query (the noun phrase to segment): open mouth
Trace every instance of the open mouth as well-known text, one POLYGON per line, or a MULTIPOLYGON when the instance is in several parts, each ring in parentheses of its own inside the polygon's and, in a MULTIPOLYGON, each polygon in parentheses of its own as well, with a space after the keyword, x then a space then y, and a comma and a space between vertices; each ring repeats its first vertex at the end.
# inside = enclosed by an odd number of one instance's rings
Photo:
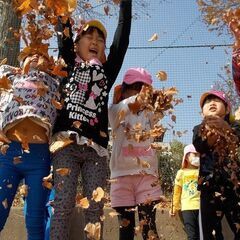
POLYGON ((94 49, 90 49, 89 52, 97 55, 98 51, 97 53, 97 50, 94 49))
POLYGON ((209 111, 216 111, 218 109, 215 107, 211 107, 210 106, 209 111))

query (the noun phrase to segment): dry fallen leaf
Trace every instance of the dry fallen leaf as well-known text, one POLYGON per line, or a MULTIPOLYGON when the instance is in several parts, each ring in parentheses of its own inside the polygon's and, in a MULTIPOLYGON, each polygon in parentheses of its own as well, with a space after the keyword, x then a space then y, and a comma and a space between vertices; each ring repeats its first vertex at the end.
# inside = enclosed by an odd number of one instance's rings
POLYGON ((0 89, 6 90, 10 90, 12 87, 12 85, 9 79, 5 76, 4 76, 0 78, 0 89))
POLYGON ((155 41, 158 39, 158 34, 156 33, 154 33, 148 41, 150 42, 155 41))
POLYGON ((111 211, 110 213, 109 211, 109 216, 112 218, 119 215, 119 213, 115 211, 111 211))
POLYGON ((56 169, 56 174, 60 175, 61 176, 65 176, 70 175, 71 171, 71 169, 69 168, 60 168, 56 169))
POLYGON ((87 236, 89 239, 96 240, 100 240, 101 232, 101 226, 100 222, 98 222, 94 224, 90 223, 89 223, 85 226, 84 231, 87 232, 87 236))
POLYGON ((27 197, 28 193, 28 185, 23 184, 20 188, 19 191, 20 195, 23 197, 27 197))
POLYGON ((56 153, 54 152, 58 151, 63 148, 72 143, 73 143, 73 140, 67 139, 63 139, 65 140, 58 140, 53 142, 50 146, 50 152, 52 153, 56 153))
POLYGON ((163 81, 167 80, 167 73, 164 71, 159 71, 156 75, 156 76, 159 80, 163 81))
POLYGON ((106 138, 108 137, 106 133, 102 131, 100 131, 100 136, 106 138))
POLYGON ((53 188, 53 184, 51 182, 47 181, 43 181, 43 184, 42 182, 43 187, 44 187, 51 190, 53 188))
POLYGON ((2 202, 3 207, 6 209, 8 208, 8 202, 6 197, 2 202))
POLYGON ((78 130, 80 128, 81 124, 81 122, 79 121, 74 121, 73 123, 73 127, 77 128, 78 130))
POLYGON ((22 159, 21 161, 22 157, 20 156, 16 156, 18 157, 14 157, 13 160, 13 164, 16 164, 14 165, 22 163, 22 159))
POLYGON ((92 200, 97 201, 95 202, 100 202, 104 196, 104 191, 101 187, 97 187, 96 190, 93 191, 92 196, 92 200))
POLYGON ((89 199, 88 201, 87 197, 79 199, 76 199, 76 202, 77 206, 82 207, 80 208, 88 209, 90 205, 89 203, 89 199))
POLYGON ((6 155, 7 151, 9 147, 9 145, 5 144, 3 145, 1 145, 0 150, 0 152, 4 155, 6 155))

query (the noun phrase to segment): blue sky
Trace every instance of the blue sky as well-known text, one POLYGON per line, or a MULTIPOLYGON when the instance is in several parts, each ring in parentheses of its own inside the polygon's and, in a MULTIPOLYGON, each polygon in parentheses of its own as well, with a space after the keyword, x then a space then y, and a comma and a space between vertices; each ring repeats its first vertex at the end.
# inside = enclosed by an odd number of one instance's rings
MULTIPOLYGON (((183 98, 184 102, 180 105, 176 107, 177 122, 174 126, 175 131, 181 131, 188 130, 187 134, 180 138, 173 135, 172 131, 168 131, 165 136, 164 141, 168 142, 174 139, 187 143, 191 142, 193 126, 201 122, 201 118, 199 104, 199 99, 201 94, 209 89, 218 78, 217 73, 223 73, 222 68, 225 64, 230 63, 231 55, 231 48, 223 47, 207 48, 193 47, 189 48, 147 49, 131 49, 135 47, 161 47, 188 46, 222 44, 228 44, 233 42, 229 33, 219 37, 216 32, 209 32, 206 25, 203 23, 196 1, 182 0, 170 0, 166 1, 154 0, 149 0, 149 5, 148 12, 151 17, 143 15, 138 19, 133 21, 129 48, 121 71, 118 78, 117 83, 121 82, 123 74, 129 67, 139 66, 147 68, 152 75, 154 80, 154 86, 157 88, 175 86, 179 91, 179 97, 183 98), (165 82, 160 82, 155 76, 159 70, 163 70, 167 72, 169 79, 165 82), (147 42, 154 32, 159 35, 159 39, 154 42, 147 42), (230 54, 225 54, 227 50, 230 54)), ((109 34, 107 46, 109 46, 115 29, 116 23, 115 18, 104 21, 109 34)), ((168 118, 165 122, 171 122, 168 118)))
MULTIPOLYGON (((231 48, 221 47, 216 47, 212 49, 208 47, 203 48, 197 47, 175 48, 165 48, 163 47, 191 46, 221 44, 228 44, 233 42, 229 33, 219 37, 216 32, 209 32, 206 25, 203 22, 195 0, 146 0, 150 3, 146 10, 150 17, 145 14, 140 14, 139 18, 133 20, 129 47, 120 73, 117 80, 116 84, 121 82, 124 72, 130 67, 144 67, 152 74, 154 81, 154 87, 158 88, 175 86, 179 91, 179 97, 183 98, 184 102, 180 105, 176 107, 177 122, 174 126, 175 131, 181 131, 188 130, 187 134, 180 138, 173 135, 172 131, 168 131, 165 136, 164 141, 168 142, 174 139, 187 143, 191 142, 193 126, 201 122, 199 103, 200 94, 209 89, 218 78, 217 73, 223 73, 222 68, 224 65, 230 62, 231 54, 231 48), (155 76, 159 70, 163 70, 167 72, 169 79, 165 82, 160 82, 155 76), (159 39, 154 42, 148 42, 148 40, 154 33, 158 33, 159 39), (139 48, 144 47, 159 47, 161 48, 135 49, 135 47, 139 48), (229 53, 227 56, 226 49, 229 53)), ((113 16, 111 17, 107 16, 101 19, 105 26, 108 32, 107 47, 111 47, 110 46, 117 23, 117 17, 113 16)), ((143 10, 139 7, 133 8, 133 12, 139 12, 143 10)), ((104 8, 101 6, 94 10, 102 12, 104 8)), ((91 1, 94 7, 98 4, 97 1, 91 1)), ((168 118, 163 123, 170 122, 168 118)), ((112 99, 112 92, 109 98, 112 99)))

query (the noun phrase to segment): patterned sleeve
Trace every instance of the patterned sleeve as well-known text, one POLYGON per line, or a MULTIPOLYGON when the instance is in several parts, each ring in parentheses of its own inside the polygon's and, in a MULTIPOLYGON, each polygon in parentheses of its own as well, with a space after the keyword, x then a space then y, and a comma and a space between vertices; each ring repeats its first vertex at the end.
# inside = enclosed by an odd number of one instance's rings
POLYGON ((233 51, 232 62, 232 69, 233 79, 235 84, 236 90, 239 96, 240 96, 240 49, 237 49, 233 51))

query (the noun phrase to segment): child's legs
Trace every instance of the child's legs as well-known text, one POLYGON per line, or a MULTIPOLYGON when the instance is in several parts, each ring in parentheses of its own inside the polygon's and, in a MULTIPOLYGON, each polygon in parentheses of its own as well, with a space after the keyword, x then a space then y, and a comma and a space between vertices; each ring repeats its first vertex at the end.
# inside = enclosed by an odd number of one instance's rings
MULTIPOLYGON (((55 197, 53 205, 54 213, 51 220, 50 235, 50 240, 68 240, 69 238, 70 217, 74 207, 75 207, 75 203, 76 191, 78 182, 78 178, 80 171, 80 165, 75 156, 75 145, 70 145, 59 151, 53 156, 53 171, 54 181, 55 197), (70 175, 62 176, 56 173, 56 170, 60 168, 68 168, 71 170, 70 175)), ((78 156, 81 154, 79 151, 78 156)))
MULTIPOLYGON (((88 222, 93 223, 100 222, 101 224, 101 230, 103 230, 102 220, 101 222, 100 218, 103 214, 103 209, 104 205, 103 201, 97 202, 93 200, 91 200, 93 191, 98 187, 100 187, 104 189, 106 186, 106 182, 108 166, 107 164, 106 157, 99 157, 95 150, 89 147, 85 147, 85 152, 84 161, 82 165, 82 175, 83 193, 84 197, 87 197, 90 201, 89 200, 90 206, 86 209, 84 209, 85 220, 85 224, 90 223, 88 222)), ((102 238, 102 233, 101 235, 101 240, 102 238)))
POLYGON ((114 207, 114 208, 119 215, 118 214, 119 228, 119 240, 134 240, 134 236, 135 230, 134 231, 135 223, 135 211, 134 211, 130 209, 135 209, 135 206, 127 206, 125 207, 114 207))
POLYGON ((30 153, 23 153, 23 164, 21 168, 24 174, 25 179, 25 183, 28 187, 28 193, 26 197, 26 226, 28 234, 28 240, 35 240, 39 239, 40 240, 44 239, 45 225, 45 207, 49 190, 42 186, 43 178, 49 174, 50 168, 50 157, 49 148, 48 144, 30 144, 30 153))
POLYGON ((161 201, 157 200, 159 201, 154 201, 150 203, 143 204, 139 204, 138 207, 139 222, 142 223, 144 223, 143 226, 142 236, 144 240, 146 240, 150 238, 155 240, 159 239, 158 237, 155 220, 156 216, 156 208, 154 208, 156 204, 157 204, 161 201))
POLYGON ((162 194, 162 193, 161 189, 159 185, 153 185, 153 183, 157 182, 158 178, 152 175, 146 175, 138 174, 140 175, 136 175, 136 178, 134 182, 135 188, 134 186, 135 192, 136 202, 138 206, 139 221, 147 222, 146 223, 143 227, 142 235, 144 240, 148 239, 148 235, 152 236, 153 239, 158 239, 158 236, 156 228, 155 217, 156 213, 156 209, 154 209, 155 205, 160 202, 160 198, 162 194))
POLYGON ((200 239, 203 240, 213 240, 214 238, 213 234, 213 230, 215 230, 217 221, 216 220, 216 213, 215 204, 212 192, 208 192, 204 191, 201 192, 200 203, 200 239))
POLYGON ((134 188, 134 184, 133 184, 135 176, 131 175, 133 176, 124 176, 116 178, 111 184, 110 194, 111 202, 111 206, 119 213, 118 217, 119 225, 119 240, 133 240, 134 238, 135 216, 135 211, 133 210, 136 206, 136 202, 134 188))
POLYGON ((184 223, 186 234, 187 232, 188 240, 199 240, 199 221, 198 217, 199 213, 199 210, 184 210, 186 211, 182 211, 182 215, 184 223))
POLYGON ((5 224, 13 201, 21 178, 20 174, 19 174, 11 163, 12 163, 12 159, 5 159, 5 157, 1 153, 0 158, 0 233, 4 227, 5 224), (9 165, 8 162, 6 165, 6 161, 9 161, 9 165))

